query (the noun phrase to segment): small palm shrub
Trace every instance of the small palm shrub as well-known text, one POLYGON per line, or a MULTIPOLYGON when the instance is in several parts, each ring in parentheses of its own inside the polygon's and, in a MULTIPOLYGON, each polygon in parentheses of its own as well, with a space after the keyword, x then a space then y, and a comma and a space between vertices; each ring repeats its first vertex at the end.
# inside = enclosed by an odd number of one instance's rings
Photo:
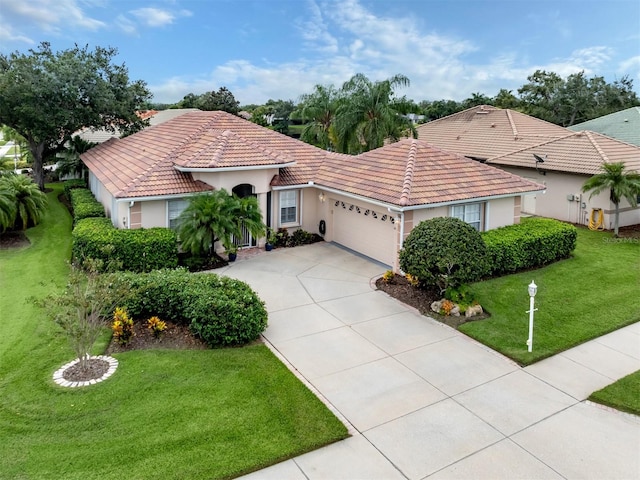
POLYGON ((5 212, 0 215, 0 222, 4 216, 5 220, 13 220, 12 225, 8 225, 4 228, 13 228, 25 230, 29 227, 37 225, 41 220, 45 212, 47 203, 47 197, 30 178, 23 175, 17 175, 11 174, 0 177, 0 192, 4 192, 3 199, 0 203, 0 209, 5 212), (9 206, 13 201, 13 207, 9 206))
POLYGON ((486 247, 480 234, 473 227, 459 219, 451 217, 439 217, 421 222, 411 232, 405 241, 399 256, 401 269, 408 274, 419 279, 420 287, 438 287, 443 293, 447 288, 456 287, 464 283, 470 283, 479 279, 488 272, 486 247))

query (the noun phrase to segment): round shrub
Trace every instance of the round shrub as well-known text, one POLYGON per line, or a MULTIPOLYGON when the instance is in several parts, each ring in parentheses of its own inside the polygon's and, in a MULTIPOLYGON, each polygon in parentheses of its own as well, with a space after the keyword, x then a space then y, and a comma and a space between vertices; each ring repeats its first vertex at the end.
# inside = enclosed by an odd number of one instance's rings
POLYGON ((190 320, 190 328, 193 333, 212 347, 219 347, 243 345, 257 339, 267 326, 267 313, 263 303, 252 289, 244 282, 226 277, 210 275, 199 275, 198 289, 202 289, 209 294, 192 295, 185 306, 185 317, 190 320))
POLYGON ((488 272, 487 258, 487 250, 480 233, 468 224, 456 218, 448 217, 439 217, 421 222, 411 232, 405 241, 400 254, 400 268, 406 273, 418 278, 421 286, 438 286, 443 292, 448 288, 454 288, 462 284, 476 281, 488 272))

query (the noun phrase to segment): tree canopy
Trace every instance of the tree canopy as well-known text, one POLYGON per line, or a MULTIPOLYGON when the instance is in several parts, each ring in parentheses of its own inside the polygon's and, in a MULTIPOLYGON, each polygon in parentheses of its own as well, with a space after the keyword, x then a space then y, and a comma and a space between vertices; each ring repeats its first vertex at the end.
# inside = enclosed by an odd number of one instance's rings
MULTIPOLYGON (((236 114, 239 112, 239 103, 231 92, 225 87, 220 87, 217 92, 215 91, 207 92, 197 97, 194 103, 195 107, 205 111, 224 111, 229 113, 236 114)), ((185 98, 186 100, 188 96, 194 94, 188 94, 185 98)), ((189 102, 193 99, 189 98, 189 102)))
POLYGON ((62 149, 73 133, 85 127, 101 128, 112 132, 119 131, 124 135, 132 133, 142 128, 146 123, 135 114, 151 96, 143 80, 130 82, 127 69, 124 65, 116 65, 111 62, 118 51, 114 48, 97 47, 91 52, 87 46, 53 52, 49 43, 43 42, 35 49, 30 49, 27 54, 16 52, 7 55, 0 53, 0 123, 12 128, 26 139, 33 158, 34 178, 40 189, 44 188, 43 160, 62 149))

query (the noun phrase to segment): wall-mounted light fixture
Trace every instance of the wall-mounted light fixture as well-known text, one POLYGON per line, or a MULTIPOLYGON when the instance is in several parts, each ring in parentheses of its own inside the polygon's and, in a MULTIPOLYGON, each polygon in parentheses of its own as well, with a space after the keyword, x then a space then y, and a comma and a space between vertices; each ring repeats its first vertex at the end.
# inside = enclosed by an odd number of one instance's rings
POLYGON ((324 203, 326 198, 324 191, 323 193, 322 191, 319 195, 319 199, 321 203, 324 203))

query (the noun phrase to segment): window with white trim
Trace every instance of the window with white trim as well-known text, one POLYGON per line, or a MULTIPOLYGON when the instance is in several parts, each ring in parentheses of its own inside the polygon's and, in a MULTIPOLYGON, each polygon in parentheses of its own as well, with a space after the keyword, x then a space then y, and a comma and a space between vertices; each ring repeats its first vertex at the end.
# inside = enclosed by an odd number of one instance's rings
POLYGON ((482 219, 482 203, 471 203, 473 204, 455 205, 453 206, 451 216, 460 219, 474 227, 476 230, 481 231, 482 229, 481 219, 482 219))
POLYGON ((298 212, 299 194, 299 190, 284 190, 279 193, 280 223, 280 225, 290 224, 294 224, 298 223, 298 212))
POLYGON ((168 218, 169 228, 175 230, 178 225, 178 218, 182 212, 186 209, 190 201, 183 199, 168 200, 168 218))

